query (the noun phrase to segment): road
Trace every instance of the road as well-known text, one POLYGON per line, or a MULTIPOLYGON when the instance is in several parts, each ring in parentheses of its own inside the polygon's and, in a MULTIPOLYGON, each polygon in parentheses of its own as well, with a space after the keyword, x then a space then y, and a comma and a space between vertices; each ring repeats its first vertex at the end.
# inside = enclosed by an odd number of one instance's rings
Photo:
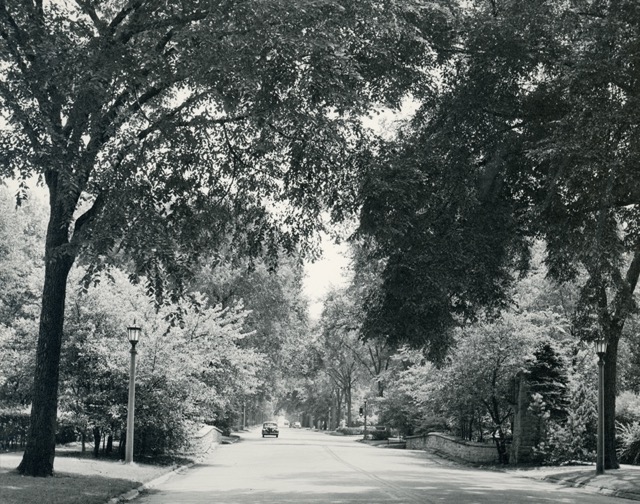
POLYGON ((621 504, 635 501, 598 495, 581 490, 493 471, 465 468, 418 451, 376 448, 357 443, 353 437, 341 437, 305 430, 282 428, 279 438, 262 438, 259 430, 244 434, 237 444, 220 446, 203 462, 148 491, 136 500, 136 504, 326 504, 453 503, 457 504, 534 503, 621 504))

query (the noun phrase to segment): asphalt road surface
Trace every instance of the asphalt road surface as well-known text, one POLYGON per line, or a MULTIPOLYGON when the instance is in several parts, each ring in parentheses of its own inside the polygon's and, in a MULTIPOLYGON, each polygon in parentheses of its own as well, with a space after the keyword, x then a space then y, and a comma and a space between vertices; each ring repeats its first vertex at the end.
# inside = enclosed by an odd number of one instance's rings
POLYGON ((357 443, 354 437, 339 437, 301 429, 280 428, 280 438, 262 438, 259 430, 244 434, 237 444, 220 446, 203 462, 146 492, 136 500, 136 504, 189 504, 194 503, 223 504, 364 504, 417 503, 424 504, 447 503, 463 504, 528 503, 624 504, 636 501, 598 495, 581 490, 493 471, 464 468, 419 451, 377 448, 357 443))

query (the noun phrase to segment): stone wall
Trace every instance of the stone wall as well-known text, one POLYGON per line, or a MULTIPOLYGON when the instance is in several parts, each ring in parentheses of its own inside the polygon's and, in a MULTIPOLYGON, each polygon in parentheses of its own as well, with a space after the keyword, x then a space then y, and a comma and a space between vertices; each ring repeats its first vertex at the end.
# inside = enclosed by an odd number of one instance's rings
POLYGON ((473 463, 498 463, 498 455, 497 450, 494 444, 470 442, 440 433, 427 433, 429 434, 418 436, 410 436, 406 437, 406 449, 422 450, 440 453, 461 459, 473 463))
POLYGON ((189 447, 183 454, 193 456, 199 456, 204 454, 222 442, 222 431, 213 426, 204 424, 191 438, 189 447))

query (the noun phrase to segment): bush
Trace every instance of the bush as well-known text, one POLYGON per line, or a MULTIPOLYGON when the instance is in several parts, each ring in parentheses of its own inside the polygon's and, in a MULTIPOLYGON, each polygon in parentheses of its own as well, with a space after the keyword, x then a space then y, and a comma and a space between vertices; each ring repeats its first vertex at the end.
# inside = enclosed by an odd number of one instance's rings
POLYGON ((7 411, 0 411, 0 449, 4 450, 17 449, 25 446, 27 433, 31 416, 27 412, 7 411))
POLYGON ((136 420, 134 454, 154 456, 162 454, 173 454, 187 447, 189 443, 191 426, 182 411, 181 392, 177 385, 158 378, 155 382, 140 382, 140 400, 137 400, 136 409, 136 420))
POLYGON ((616 420, 623 424, 631 424, 634 422, 640 422, 640 396, 630 391, 624 391, 616 399, 616 420))
POLYGON ((383 429, 372 429, 371 432, 371 439, 374 440, 388 440, 391 436, 391 431, 387 429, 381 430, 383 429))
POLYGON ((335 431, 346 435, 359 435, 363 434, 363 427, 340 427, 335 431))
MULTIPOLYGON (((595 403, 595 393, 586 384, 579 382, 574 389, 566 420, 562 422, 558 422, 550 420, 546 426, 545 439, 535 448, 535 452, 548 464, 561 464, 582 461, 595 461, 597 418, 595 403)), ((542 406, 541 416, 548 419, 542 406)))
POLYGON ((56 432, 56 444, 65 444, 73 442, 77 440, 77 427, 72 423, 64 419, 59 419, 56 432))
POLYGON ((618 440, 620 444, 620 448, 618 450, 618 456, 621 463, 626 463, 636 465, 640 464, 640 424, 637 422, 633 422, 627 425, 619 423, 617 425, 618 440))

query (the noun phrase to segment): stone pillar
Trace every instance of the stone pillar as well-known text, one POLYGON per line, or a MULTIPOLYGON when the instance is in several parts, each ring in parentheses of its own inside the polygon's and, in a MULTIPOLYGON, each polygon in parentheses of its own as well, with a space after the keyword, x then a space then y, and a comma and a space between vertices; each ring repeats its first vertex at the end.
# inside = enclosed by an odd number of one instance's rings
POLYGON ((511 464, 518 464, 535 462, 536 458, 533 449, 540 441, 540 419, 533 415, 529 409, 531 394, 526 374, 521 372, 516 377, 514 381, 515 391, 513 438, 510 450, 509 460, 511 464))

